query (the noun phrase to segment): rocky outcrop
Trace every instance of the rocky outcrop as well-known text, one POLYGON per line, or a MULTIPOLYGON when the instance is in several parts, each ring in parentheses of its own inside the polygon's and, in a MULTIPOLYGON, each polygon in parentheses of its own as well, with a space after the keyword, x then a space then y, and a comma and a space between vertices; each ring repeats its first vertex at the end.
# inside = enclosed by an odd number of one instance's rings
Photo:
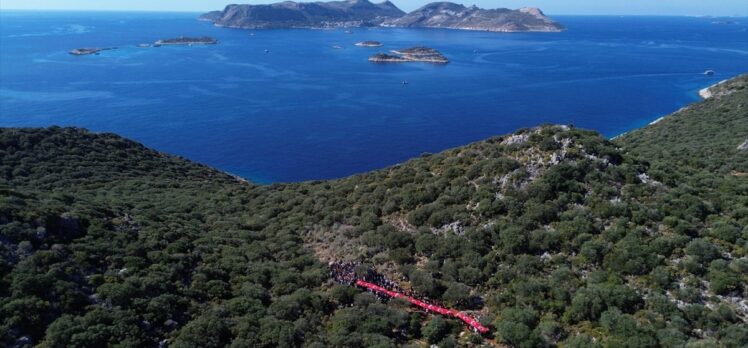
POLYGON ((69 50, 69 54, 77 56, 92 55, 98 55, 103 51, 117 49, 115 48, 77 48, 70 51, 69 50))
POLYGON ((468 7, 450 2, 435 2, 427 5, 395 20, 385 22, 383 26, 418 28, 441 28, 484 31, 501 32, 558 32, 564 30, 563 26, 547 17, 539 8, 523 8, 518 10, 502 9, 482 9, 475 6, 468 7))
POLYGON ((744 142, 737 147, 737 149, 742 151, 747 150, 748 150, 748 139, 746 139, 745 142, 744 142))
POLYGON ((364 42, 359 42, 355 44, 355 46, 364 47, 380 47, 384 45, 380 42, 376 41, 362 41, 364 42))
POLYGON ((748 88, 748 79, 744 78, 748 75, 743 75, 736 78, 722 81, 716 84, 709 87, 703 89, 699 91, 699 95, 704 99, 716 98, 720 98, 731 94, 738 91, 748 88))
POLYGON ((704 88, 699 91, 699 96, 703 99, 708 99, 713 97, 713 92, 712 94, 711 88, 715 86, 711 86, 711 87, 704 88))
POLYGON ((325 28, 374 26, 420 28, 442 28, 499 32, 556 32, 564 30, 563 26, 546 16, 539 8, 523 8, 518 10, 502 9, 482 9, 475 6, 468 7, 450 2, 435 2, 407 14, 388 1, 376 4, 366 0, 348 0, 342 1, 301 3, 289 1, 266 5, 229 5, 222 11, 215 11, 204 14, 199 19, 212 22, 217 26, 237 28, 325 28))
POLYGON ((375 26, 389 19, 400 17, 406 14, 389 1, 376 4, 365 0, 349 0, 345 1, 319 2, 308 3, 288 1, 266 5, 229 5, 222 11, 209 12, 201 16, 200 19, 213 22, 216 26, 253 29, 266 28, 319 28, 375 26))

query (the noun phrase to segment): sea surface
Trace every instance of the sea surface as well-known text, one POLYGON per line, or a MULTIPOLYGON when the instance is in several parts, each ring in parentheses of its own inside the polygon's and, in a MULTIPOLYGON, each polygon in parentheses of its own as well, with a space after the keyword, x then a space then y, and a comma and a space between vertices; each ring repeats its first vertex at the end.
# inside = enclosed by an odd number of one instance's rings
POLYGON ((748 20, 703 18, 673 17, 554 17, 569 28, 563 33, 496 33, 419 29, 285 30, 243 30, 220 28, 196 20, 197 13, 0 12, 0 127, 78 126, 132 138, 158 150, 183 156, 260 183, 336 178, 392 165, 427 152, 434 152, 543 123, 571 124, 613 136, 643 125, 698 100, 697 90, 748 70, 748 20), (449 65, 413 64, 371 64, 366 58, 374 53, 418 45, 437 48, 451 60, 449 65), (136 45, 174 37, 205 35, 218 38, 219 46, 140 48, 136 45), (79 47, 119 47, 96 56, 72 56, 66 52, 79 47), (365 40, 382 41, 384 48, 359 48, 352 44, 365 40), (714 69, 715 76, 704 76, 706 69, 714 69))

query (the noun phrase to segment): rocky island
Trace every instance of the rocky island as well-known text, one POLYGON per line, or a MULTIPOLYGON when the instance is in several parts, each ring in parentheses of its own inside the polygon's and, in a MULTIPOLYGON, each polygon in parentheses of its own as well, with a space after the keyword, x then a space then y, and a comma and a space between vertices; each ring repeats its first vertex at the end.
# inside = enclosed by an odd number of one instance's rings
POLYGON ((276 28, 324 28, 377 26, 386 20, 400 17, 406 13, 388 1, 376 4, 366 0, 348 0, 346 1, 316 2, 300 2, 286 1, 274 4, 260 5, 227 5, 223 11, 215 11, 207 13, 199 17, 200 20, 213 22, 216 26, 223 27, 253 29, 276 28))
POLYGON ((69 54, 77 56, 92 55, 99 55, 101 51, 112 50, 116 49, 114 48, 77 48, 70 51, 69 50, 69 54))
POLYGON ((355 44, 355 46, 364 47, 380 47, 384 45, 380 42, 376 41, 362 41, 364 42, 359 42, 355 44))
POLYGON ((348 27, 373 27, 438 28, 502 32, 558 32, 564 30, 563 26, 546 16, 539 8, 524 8, 516 10, 506 9, 482 9, 475 6, 468 7, 450 2, 434 2, 407 14, 388 1, 373 3, 368 0, 347 0, 345 1, 317 2, 310 3, 287 1, 266 5, 227 5, 224 10, 210 12, 202 15, 198 19, 213 22, 215 26, 224 27, 252 29, 267 28, 325 28, 348 27))
POLYGON ((171 45, 189 45, 187 46, 196 45, 213 45, 218 43, 218 40, 210 37, 197 37, 193 38, 187 37, 178 37, 180 38, 166 39, 159 40, 154 43, 154 47, 164 46, 171 45))
POLYGON ((563 26, 549 18, 539 8, 522 8, 518 10, 502 9, 482 9, 475 6, 468 7, 458 4, 447 2, 435 2, 422 7, 400 18, 384 22, 381 26, 394 27, 417 28, 439 28, 499 32, 559 32, 564 30, 563 26))
POLYGON ((439 64, 445 64, 450 62, 445 56, 435 49, 426 47, 414 47, 401 50, 391 50, 391 54, 379 53, 372 56, 367 60, 377 63, 389 63, 412 62, 425 62, 439 64))

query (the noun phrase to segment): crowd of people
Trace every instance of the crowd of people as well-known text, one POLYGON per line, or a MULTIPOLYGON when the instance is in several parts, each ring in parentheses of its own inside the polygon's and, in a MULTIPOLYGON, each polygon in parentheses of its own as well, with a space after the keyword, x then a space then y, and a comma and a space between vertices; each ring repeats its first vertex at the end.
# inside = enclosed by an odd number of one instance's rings
MULTIPOLYGON (((423 296, 412 290, 403 288, 397 281, 392 280, 380 273, 370 268, 362 272, 362 276, 358 276, 356 272, 360 265, 360 263, 343 261, 334 261, 329 263, 330 275, 336 282, 352 286, 355 286, 356 280, 360 279, 364 281, 378 285, 388 290, 400 293, 406 296, 420 299, 431 304, 441 305, 439 302, 423 296)), ((387 300, 387 296, 379 293, 373 294, 382 300, 387 300)))
POLYGON ((354 285, 357 279, 356 275, 356 271, 357 263, 351 262, 334 261, 329 263, 330 272, 330 276, 338 283, 350 285, 354 285))
POLYGON ((336 282, 349 285, 355 285, 355 280, 360 279, 370 283, 376 284, 391 291, 407 293, 398 283, 377 272, 372 269, 366 269, 365 271, 361 271, 362 275, 358 277, 356 272, 360 265, 361 264, 355 262, 335 261, 329 263, 330 275, 336 282))

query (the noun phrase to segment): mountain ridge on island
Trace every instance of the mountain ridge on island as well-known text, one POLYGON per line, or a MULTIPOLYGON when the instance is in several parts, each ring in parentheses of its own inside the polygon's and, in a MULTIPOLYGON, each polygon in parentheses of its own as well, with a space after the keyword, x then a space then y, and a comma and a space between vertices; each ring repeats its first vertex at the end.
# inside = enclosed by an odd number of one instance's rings
POLYGON ((242 5, 232 4, 225 7, 223 11, 214 11, 201 15, 199 19, 213 22, 216 26, 223 27, 254 29, 292 28, 321 28, 377 26, 386 19, 397 18, 406 14, 389 1, 376 4, 366 0, 347 0, 345 1, 315 2, 299 2, 287 1, 270 4, 256 5, 246 4, 242 5))
POLYGON ((221 11, 213 11, 199 16, 200 20, 213 22, 215 26, 249 29, 300 28, 378 27, 433 28, 455 29, 500 32, 556 32, 563 31, 565 27, 546 16, 539 8, 524 8, 513 10, 504 8, 492 9, 483 9, 473 5, 469 7, 451 2, 433 2, 407 14, 389 1, 374 4, 368 0, 348 0, 325 2, 298 2, 288 1, 262 5, 234 4, 228 5, 221 11))
POLYGON ((426 5, 397 19, 383 23, 382 25, 391 27, 424 28, 440 28, 485 31, 500 32, 559 32, 564 30, 563 26, 549 18, 538 8, 525 7, 517 10, 503 8, 491 9, 483 9, 474 5, 469 7, 451 2, 435 2, 426 5))

